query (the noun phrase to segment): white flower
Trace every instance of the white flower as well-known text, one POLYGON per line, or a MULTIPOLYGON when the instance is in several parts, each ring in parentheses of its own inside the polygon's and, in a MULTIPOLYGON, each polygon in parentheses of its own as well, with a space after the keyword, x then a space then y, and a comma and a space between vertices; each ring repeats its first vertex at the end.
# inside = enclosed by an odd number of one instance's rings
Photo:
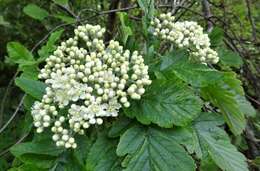
POLYGON ((84 26, 79 26, 74 30, 75 36, 61 43, 54 52, 54 53, 47 58, 45 67, 41 71, 39 75, 39 79, 44 79, 47 85, 46 92, 41 102, 36 102, 32 108, 32 115, 34 120, 34 124, 39 133, 43 132, 45 127, 52 125, 51 130, 54 134, 53 138, 57 146, 62 146, 66 148, 76 148, 77 144, 72 136, 75 133, 80 134, 84 134, 85 129, 89 128, 90 125, 97 124, 99 125, 103 123, 103 117, 117 117, 121 106, 130 107, 129 98, 140 99, 145 90, 145 86, 151 84, 148 73, 148 66, 145 65, 142 56, 136 51, 131 54, 129 50, 124 50, 117 41, 111 40, 106 48, 103 38, 105 30, 98 25, 94 26, 88 24, 84 26), (68 109, 68 112, 58 112, 60 108, 68 109), (135 72, 127 72, 131 70, 135 72))
POLYGON ((216 64, 219 60, 219 58, 216 52, 210 48, 210 41, 207 34, 204 34, 203 31, 202 27, 197 24, 196 22, 190 21, 179 22, 174 22, 174 16, 171 16, 171 12, 166 14, 162 14, 158 17, 160 18, 154 18, 151 23, 151 24, 153 28, 153 32, 154 36, 158 36, 175 44, 180 48, 185 48, 190 49, 191 53, 194 57, 197 60, 203 63, 211 63, 216 64))

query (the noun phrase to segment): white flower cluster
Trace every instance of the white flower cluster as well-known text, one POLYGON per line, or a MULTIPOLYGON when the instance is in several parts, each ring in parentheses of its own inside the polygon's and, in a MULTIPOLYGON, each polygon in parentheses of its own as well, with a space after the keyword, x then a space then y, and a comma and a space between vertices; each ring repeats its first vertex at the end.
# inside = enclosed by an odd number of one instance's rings
POLYGON ((84 26, 80 26, 74 30, 75 36, 62 43, 57 48, 54 53, 47 58, 45 67, 41 71, 39 75, 39 79, 44 79, 47 86, 46 93, 43 97, 41 102, 35 102, 32 108, 32 114, 34 121, 34 125, 39 133, 43 132, 45 128, 51 126, 51 131, 54 133, 53 138, 57 146, 63 146, 66 148, 76 148, 77 145, 73 136, 75 133, 82 134, 90 125, 97 124, 99 125, 103 123, 103 117, 114 117, 118 116, 119 109, 123 106, 128 108, 130 105, 129 99, 140 99, 145 92, 144 87, 151 84, 148 73, 148 66, 145 65, 142 56, 136 51, 131 54, 129 50, 123 50, 123 47, 116 41, 111 40, 106 48, 102 39, 105 29, 98 25, 94 26, 88 24, 84 26))
POLYGON ((154 18, 151 22, 151 24, 153 28, 153 34, 160 37, 165 40, 169 41, 175 44, 180 48, 185 48, 189 50, 194 57, 194 59, 201 62, 202 63, 211 63, 216 64, 219 60, 219 58, 217 52, 211 49, 210 46, 210 42, 209 38, 207 34, 203 33, 203 28, 195 22, 191 21, 178 22, 174 22, 175 18, 175 17, 170 14, 172 13, 168 13, 166 14, 161 14, 158 18, 154 18))

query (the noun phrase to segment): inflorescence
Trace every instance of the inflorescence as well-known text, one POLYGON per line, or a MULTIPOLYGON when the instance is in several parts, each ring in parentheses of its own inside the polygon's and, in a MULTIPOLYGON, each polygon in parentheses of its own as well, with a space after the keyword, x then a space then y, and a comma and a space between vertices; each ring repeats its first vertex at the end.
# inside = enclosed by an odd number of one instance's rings
POLYGON ((105 30, 98 25, 93 26, 88 24, 83 26, 79 26, 74 30, 75 36, 61 43, 54 52, 46 60, 46 64, 39 74, 39 79, 44 79, 47 86, 45 94, 40 102, 36 101, 32 108, 32 114, 37 133, 43 132, 45 128, 50 127, 53 134, 52 138, 56 143, 57 146, 63 146, 66 148, 77 148, 74 136, 76 134, 84 134, 86 129, 95 124, 99 125, 103 123, 103 117, 117 117, 120 107, 130 107, 129 99, 134 99, 139 100, 145 92, 145 86, 150 85, 151 81, 148 74, 148 66, 144 64, 143 58, 136 50, 132 53, 128 50, 124 50, 117 41, 111 40, 106 47, 103 38, 105 30), (66 112, 61 112, 63 108, 66 112))
POLYGON ((175 17, 170 14, 172 13, 168 13, 166 14, 161 14, 158 18, 154 18, 151 22, 153 33, 154 35, 159 37, 164 40, 166 40, 176 45, 180 48, 184 48, 188 49, 191 53, 190 53, 194 58, 196 60, 204 64, 209 63, 216 64, 219 60, 219 58, 217 52, 210 48, 210 42, 209 38, 207 34, 203 33, 203 28, 195 22, 191 21, 177 22, 174 21, 175 17))

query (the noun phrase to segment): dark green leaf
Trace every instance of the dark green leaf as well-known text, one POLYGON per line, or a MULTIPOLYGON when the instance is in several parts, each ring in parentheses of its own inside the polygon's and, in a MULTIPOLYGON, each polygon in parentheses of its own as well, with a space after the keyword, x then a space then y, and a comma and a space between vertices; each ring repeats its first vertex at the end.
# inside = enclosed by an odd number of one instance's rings
POLYGON ((16 145, 11 148, 11 152, 14 156, 19 157, 25 154, 39 154, 53 156, 57 156, 62 153, 63 149, 57 148, 57 146, 49 139, 45 139, 41 141, 31 142, 21 143, 16 145))
POLYGON ((210 101, 214 105, 219 108, 224 115, 224 117, 232 132, 236 135, 240 134, 244 129, 246 124, 246 123, 243 112, 241 110, 239 105, 239 101, 237 99, 237 95, 243 95, 243 89, 241 86, 241 82, 235 78, 235 74, 230 73, 226 73, 225 76, 222 81, 217 84, 211 85, 202 89, 202 96, 206 99, 210 101))
POLYGON ((116 140, 107 138, 105 134, 100 134, 97 140, 91 148, 87 158, 86 165, 86 170, 89 171, 101 171, 114 170, 112 171, 123 170, 121 169, 120 168, 120 164, 119 159, 116 155, 115 150, 116 152, 116 146, 117 142, 116 140))
POLYGON ((121 156, 127 155, 124 165, 126 166, 126 171, 140 171, 147 170, 154 171, 152 170, 175 171, 190 171, 195 170, 195 165, 193 159, 187 153, 182 146, 177 143, 174 138, 172 138, 168 132, 162 129, 152 128, 147 128, 139 126, 134 126, 125 132, 120 139, 117 150, 117 154, 121 156))
POLYGON ((77 147, 74 151, 74 153, 73 154, 80 164, 84 165, 85 161, 86 161, 87 155, 90 149, 91 145, 91 143, 90 138, 84 135, 85 136, 78 136, 76 137, 78 146, 77 147))
POLYGON ((218 127, 218 126, 223 124, 223 120, 219 115, 211 113, 202 113, 199 118, 195 120, 192 126, 193 133, 191 134, 196 138, 193 138, 197 141, 194 141, 196 155, 204 160, 206 157, 207 161, 209 156, 222 170, 231 171, 248 171, 247 166, 246 159, 242 153, 238 152, 235 146, 231 144, 228 136, 224 130, 218 127))
POLYGON ((174 123, 174 125, 183 126, 187 124, 194 119, 201 110, 201 101, 188 86, 181 81, 177 79, 172 78, 172 80, 166 80, 168 81, 160 80, 153 81, 153 82, 151 87, 147 89, 148 94, 145 94, 141 100, 137 102, 135 101, 132 102, 132 107, 125 109, 126 115, 130 117, 136 117, 138 121, 144 124, 148 124, 153 123, 157 124, 162 127, 172 127, 174 123))
POLYGON ((119 119, 114 122, 110 130, 109 131, 108 135, 110 136, 108 137, 116 137, 120 136, 123 132, 129 128, 129 126, 131 126, 133 122, 132 120, 126 117, 120 117, 119 119))
POLYGON ((204 87, 208 85, 209 84, 213 84, 218 81, 222 78, 222 73, 214 69, 210 69, 208 66, 201 64, 192 63, 192 62, 188 60, 188 58, 187 54, 182 51, 173 52, 175 53, 171 53, 170 56, 165 56, 167 57, 163 59, 161 66, 161 68, 166 71, 164 72, 166 76, 171 78, 173 73, 174 74, 181 79, 186 82, 196 87, 204 87))
POLYGON ((27 15, 33 18, 38 20, 42 20, 48 16, 49 15, 48 11, 47 11, 44 9, 34 4, 29 4, 23 8, 23 12, 27 15))
POLYGON ((45 92, 46 85, 42 82, 33 80, 26 78, 20 77, 15 79, 15 84, 19 87, 26 93, 30 95, 38 100, 40 100, 45 92))

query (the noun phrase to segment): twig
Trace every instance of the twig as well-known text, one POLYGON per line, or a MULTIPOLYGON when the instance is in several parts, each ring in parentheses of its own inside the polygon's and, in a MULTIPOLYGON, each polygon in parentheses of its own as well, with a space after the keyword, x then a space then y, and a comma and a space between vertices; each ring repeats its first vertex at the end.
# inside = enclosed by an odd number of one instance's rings
POLYGON ((212 21, 211 21, 208 19, 212 17, 211 9, 210 11, 210 5, 208 1, 206 0, 202 0, 202 10, 204 14, 204 18, 206 19, 207 27, 207 32, 211 32, 213 28, 213 24, 212 21))
POLYGON ((37 43, 35 45, 32 49, 31 52, 32 52, 41 44, 48 38, 51 33, 62 27, 74 24, 76 23, 65 23, 63 24, 57 25, 56 27, 51 30, 37 43))
MULTIPOLYGON (((108 16, 106 27, 105 40, 105 42, 109 41, 112 38, 115 25, 116 21, 116 19, 115 21, 116 17, 115 13, 110 13, 108 16)), ((110 6, 109 9, 112 10, 116 9, 118 7, 119 1, 120 0, 111 0, 110 6)))
POLYGON ((70 15, 76 19, 76 21, 79 21, 79 16, 74 13, 69 7, 68 5, 62 5, 55 3, 56 5, 64 10, 70 15))
POLYGON ((4 108, 6 101, 9 91, 9 89, 10 89, 13 82, 17 75, 18 75, 19 71, 16 71, 16 72, 12 78, 9 82, 3 97, 1 102, 0 117, 0 127, 2 124, 3 118, 4 108))
POLYGON ((250 0, 244 0, 246 1, 247 11, 248 18, 250 22, 252 30, 252 36, 254 41, 256 41, 257 37, 256 32, 256 26, 253 19, 251 12, 251 5, 250 0))
POLYGON ((22 142, 29 134, 30 133, 27 133, 21 137, 17 142, 16 140, 16 143, 12 145, 0 153, 0 157, 1 157, 10 151, 11 148, 16 145, 22 142))
POLYGON ((255 103, 260 106, 260 102, 252 97, 246 94, 246 97, 253 101, 255 103))
POLYGON ((20 101, 15 111, 9 119, 5 124, 0 130, 0 135, 10 123, 14 118, 18 112, 23 103, 23 101, 26 95, 24 95, 20 101))

